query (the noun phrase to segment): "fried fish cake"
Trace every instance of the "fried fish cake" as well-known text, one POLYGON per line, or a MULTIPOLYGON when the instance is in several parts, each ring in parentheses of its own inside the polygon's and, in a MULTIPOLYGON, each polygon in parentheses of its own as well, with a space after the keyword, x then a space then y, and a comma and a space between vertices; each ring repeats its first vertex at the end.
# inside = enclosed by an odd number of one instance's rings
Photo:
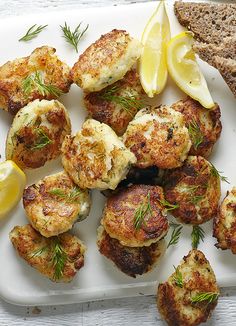
POLYGON ((105 88, 102 91, 89 93, 85 95, 84 100, 85 105, 90 117, 94 119, 107 124, 115 131, 117 135, 121 136, 125 131, 129 123, 133 118, 139 109, 141 109, 143 105, 142 97, 144 94, 144 92, 140 82, 138 73, 133 69, 128 71, 124 77, 124 78, 118 81, 114 84, 105 88))
POLYGON ((206 322, 215 308, 217 304, 219 293, 219 288, 217 284, 214 272, 211 267, 209 262, 201 251, 194 249, 189 252, 189 254, 184 257, 182 262, 176 269, 175 273, 173 273, 165 283, 159 284, 157 294, 157 306, 160 313, 169 326, 196 326, 203 322, 206 322), (204 300, 200 301, 196 299, 203 293, 211 294, 212 300, 204 300))
POLYGON ((220 178, 217 171, 213 165, 201 156, 189 156, 182 167, 167 171, 164 178, 164 191, 166 200, 177 207, 177 208, 171 211, 172 215, 183 223, 190 224, 201 224, 213 218, 217 213, 219 200, 221 195, 220 186, 220 178))
POLYGON ((32 226, 44 236, 47 237, 55 236, 65 232, 72 228, 73 224, 77 221, 82 220, 88 216, 91 202, 88 190, 80 189, 70 178, 65 171, 59 173, 47 176, 37 183, 30 186, 25 189, 23 195, 23 203, 26 214, 32 226))
POLYGON ((236 254, 236 187, 232 187, 234 188, 230 192, 229 191, 221 204, 219 209, 218 214, 214 221, 213 235, 218 241, 216 247, 224 250, 229 248, 233 254, 236 254))
POLYGON ((118 240, 123 246, 134 247, 139 247, 148 246, 162 239, 167 233, 169 227, 166 210, 163 204, 164 197, 162 188, 158 186, 140 185, 133 185, 108 198, 103 213, 101 224, 110 237, 118 240))
POLYGON ((171 107, 175 110, 183 114, 186 126, 187 126, 192 144, 189 154, 192 155, 199 155, 207 158, 211 153, 214 145, 219 138, 222 130, 222 125, 220 120, 221 114, 219 105, 217 103, 211 110, 207 110, 198 102, 189 97, 188 96, 185 100, 181 100, 173 104, 171 107))
POLYGON ((19 109, 36 99, 45 99, 49 100, 57 98, 62 93, 68 93, 72 81, 70 77, 70 67, 59 59, 55 54, 56 49, 46 46, 41 47, 37 48, 32 52, 30 56, 9 61, 0 67, 0 107, 15 115, 19 109), (42 84, 47 86, 42 89, 42 84))
POLYGON ((141 54, 141 43, 137 40, 131 37, 126 31, 114 29, 110 32, 103 35, 95 42, 86 49, 83 54, 81 54, 78 60, 73 67, 71 71, 71 76, 74 82, 84 90, 84 91, 91 92, 99 91, 104 88, 123 78, 124 75, 130 70, 141 54))
POLYGON ((161 240, 148 246, 140 247, 129 247, 121 245, 119 241, 110 237, 101 225, 98 229, 98 238, 97 243, 100 253, 107 257, 108 259, 112 260, 117 267, 124 273, 130 276, 135 278, 137 275, 141 275, 148 272, 152 270, 152 269, 158 261, 159 258, 161 257, 165 250, 165 241, 161 240))
POLYGON ((76 273, 84 264, 84 255, 86 248, 80 240, 75 236, 68 233, 63 233, 57 237, 45 238, 28 224, 24 226, 15 226, 9 235, 12 243, 19 255, 31 266, 39 272, 53 281, 58 282, 70 282, 75 277, 76 273))
POLYGON ((125 144, 135 155, 137 159, 136 167, 145 168, 154 165, 163 169, 169 169, 181 166, 186 158, 191 147, 191 143, 187 128, 184 123, 184 118, 182 114, 166 106, 162 106, 158 107, 150 107, 140 110, 129 124, 123 138, 125 144))
POLYGON ((64 106, 56 100, 47 101, 49 100, 35 100, 20 110, 15 117, 8 133, 6 144, 6 158, 17 163, 17 165, 23 169, 32 169, 41 167, 48 161, 57 158, 61 152, 61 146, 65 136, 71 133, 71 124, 69 116, 64 106))
POLYGON ((107 189, 115 189, 119 182, 126 177, 127 174, 131 165, 137 161, 134 154, 129 151, 111 128, 107 125, 92 119, 88 119, 84 123, 81 130, 74 136, 67 136, 63 142, 62 151, 62 163, 64 168, 73 180, 79 187, 92 189, 97 188, 102 190, 107 189))

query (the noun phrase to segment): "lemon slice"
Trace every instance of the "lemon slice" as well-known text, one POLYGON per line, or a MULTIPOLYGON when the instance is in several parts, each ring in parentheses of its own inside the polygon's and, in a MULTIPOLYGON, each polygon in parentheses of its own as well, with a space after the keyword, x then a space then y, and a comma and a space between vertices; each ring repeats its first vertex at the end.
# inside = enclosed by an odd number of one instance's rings
POLYGON ((164 0, 163 2, 162 0, 154 13, 149 20, 144 30, 141 41, 143 45, 143 49, 141 55, 139 63, 139 68, 140 80, 143 88, 149 97, 153 97, 155 94, 159 94, 164 88, 167 80, 168 71, 167 73, 166 54, 166 48, 167 44, 170 39, 170 26, 168 17, 166 12, 164 0))
POLYGON ((193 39, 193 34, 190 32, 182 32, 171 39, 167 47, 167 64, 169 72, 171 76, 180 89, 194 99, 200 102, 200 104, 206 108, 211 108, 215 105, 208 89, 206 81, 196 61, 195 53, 192 49, 193 39))
POLYGON ((17 204, 21 197, 26 183, 26 177, 24 173, 13 161, 8 160, 0 163, 0 219, 2 218, 17 204))

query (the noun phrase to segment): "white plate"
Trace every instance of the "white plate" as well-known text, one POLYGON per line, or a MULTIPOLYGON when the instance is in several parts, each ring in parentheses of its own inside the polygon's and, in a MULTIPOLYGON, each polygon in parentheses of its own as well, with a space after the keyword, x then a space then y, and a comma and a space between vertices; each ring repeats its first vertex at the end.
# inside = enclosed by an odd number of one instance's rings
MULTIPOLYGON (((164 281, 173 270, 173 265, 177 265, 182 257, 191 249, 190 227, 185 227, 179 245, 170 247, 159 265, 150 273, 133 279, 122 273, 109 261, 98 252, 96 245, 96 231, 101 215, 104 199, 96 190, 93 194, 93 202, 91 214, 88 219, 75 225, 72 231, 85 242, 88 248, 85 259, 85 266, 70 284, 56 284, 41 275, 19 258, 8 238, 9 231, 16 225, 22 225, 27 223, 21 202, 16 208, 0 225, 0 246, 1 250, 0 261, 0 296, 9 302, 21 305, 39 305, 70 303, 109 298, 149 294, 155 294, 157 281, 164 281)), ((74 27, 81 21, 89 24, 89 29, 79 46, 80 53, 101 35, 115 28, 128 30, 131 35, 140 38, 143 29, 148 19, 158 4, 155 2, 114 7, 85 9, 76 11, 51 13, 0 20, 0 42, 1 46, 0 65, 17 57, 26 56, 37 46, 48 45, 55 47, 59 56, 72 66, 76 61, 79 55, 63 40, 59 25, 66 23, 74 27), (35 23, 40 24, 49 24, 48 28, 44 31, 33 41, 26 43, 16 41, 35 23)), ((236 151, 235 140, 236 103, 233 96, 217 71, 201 61, 201 66, 213 97, 220 105, 222 112, 223 131, 211 157, 212 162, 227 176, 232 184, 236 184, 236 171, 235 167, 236 151)), ((217 250, 214 246, 215 241, 212 237, 212 221, 203 226, 207 235, 204 243, 201 243, 199 248, 204 252, 211 263, 221 286, 229 286, 236 285, 236 275, 235 268, 236 258, 228 251, 217 250)), ((61 100, 69 111, 72 120, 74 133, 79 129, 86 115, 82 101, 82 93, 78 87, 73 85, 69 94, 63 96, 61 100)), ((60 160, 58 160, 56 165, 54 161, 42 168, 27 172, 28 182, 30 184, 45 176, 61 169, 60 160)), ((185 96, 170 81, 162 95, 156 98, 156 103, 170 104, 185 96)), ((0 148, 1 160, 4 161, 5 140, 12 118, 8 113, 1 110, 0 115, 0 148)), ((173 13, 173 1, 167 1, 168 8, 173 36, 182 30, 173 13)), ((230 189, 232 185, 222 184, 222 194, 225 195, 227 189, 230 189)))

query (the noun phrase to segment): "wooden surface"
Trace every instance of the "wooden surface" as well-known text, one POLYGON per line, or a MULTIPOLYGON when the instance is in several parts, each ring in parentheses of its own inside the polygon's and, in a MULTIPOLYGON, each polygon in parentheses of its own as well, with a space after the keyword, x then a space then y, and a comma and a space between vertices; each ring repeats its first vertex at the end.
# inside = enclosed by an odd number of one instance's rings
MULTIPOLYGON (((115 325, 120 326, 127 326, 138 325, 145 326, 164 325, 156 309, 155 296, 144 297, 124 299, 120 299, 62 306, 36 307, 22 307, 14 306, 4 302, 0 298, 0 326, 25 326, 29 325, 40 326, 44 325, 49 326, 53 325, 60 326, 79 326, 83 325, 90 326, 94 326, 98 325, 107 326, 115 325)), ((110 0, 47 0, 0 0, 0 19, 7 16, 14 15, 29 14, 35 12, 41 12, 79 8, 95 6, 126 4, 136 2, 145 2, 138 0, 134 1, 130 0, 118 0, 114 1, 110 0)), ((222 289, 222 294, 220 298, 219 303, 210 321, 204 325, 213 326, 227 324, 230 326, 236 326, 236 288, 230 289, 222 289)))

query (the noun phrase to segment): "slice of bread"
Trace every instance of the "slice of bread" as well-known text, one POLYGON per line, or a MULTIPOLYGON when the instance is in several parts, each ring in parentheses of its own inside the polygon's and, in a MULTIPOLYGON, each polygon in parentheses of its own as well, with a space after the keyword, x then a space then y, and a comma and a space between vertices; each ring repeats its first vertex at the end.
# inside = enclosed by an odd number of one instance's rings
POLYGON ((215 59, 215 65, 217 69, 218 69, 225 81, 228 85, 232 92, 235 96, 236 98, 236 60, 231 59, 229 58, 227 59, 222 57, 216 56, 215 59))
POLYGON ((181 25, 182 25, 190 30, 195 33, 195 38, 200 41, 207 43, 220 44, 227 37, 234 36, 236 33, 236 4, 224 3, 204 3, 188 2, 176 1, 174 5, 174 10, 177 17, 181 25))

